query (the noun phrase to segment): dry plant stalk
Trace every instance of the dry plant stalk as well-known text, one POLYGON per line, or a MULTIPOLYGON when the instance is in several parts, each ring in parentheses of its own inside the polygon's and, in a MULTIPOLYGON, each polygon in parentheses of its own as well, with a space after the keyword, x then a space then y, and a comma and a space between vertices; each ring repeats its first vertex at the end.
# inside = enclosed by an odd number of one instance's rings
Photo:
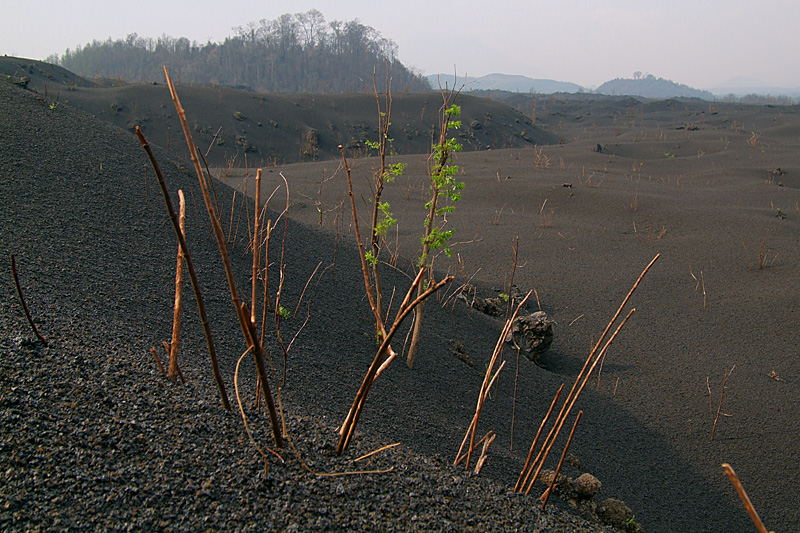
POLYGON ((576 429, 584 411, 580 410, 572 427, 572 428, 555 471, 550 485, 542 496, 542 510, 544 510, 550 495, 554 488, 559 474, 576 429))
MULTIPOLYGON (((538 465, 534 474, 528 483, 525 494, 528 494, 539 475, 546 459, 574 405, 584 388, 598 363, 604 356, 608 349, 631 315, 636 311, 633 307, 621 322, 592 363, 588 370, 579 375, 559 414, 551 431, 543 444, 542 448, 533 464, 538 465)), ((587 363, 591 361, 593 356, 599 346, 600 340, 587 360, 587 363)), ((609 324, 610 327, 616 319, 616 316, 609 324)), ((584 371, 587 365, 585 363, 584 371)))
POLYGON ((526 485, 525 494, 529 493, 538 476, 551 449, 565 421, 598 363, 602 359, 609 347, 629 318, 635 312, 635 308, 631 310, 617 327, 602 349, 600 348, 612 327, 619 317, 627 303, 643 278, 652 266, 659 258, 661 254, 657 254, 642 272, 610 321, 587 358, 583 367, 576 379, 557 417, 553 427, 546 438, 538 455, 530 465, 527 473, 523 468, 522 483, 517 483, 516 490, 521 491, 526 485))
POLYGON ((482 449, 474 470, 474 474, 478 475, 479 474, 487 459, 487 455, 488 449, 494 440, 496 436, 492 430, 482 440, 484 441, 482 449))
POLYGON ((403 301, 399 307, 392 326, 383 338, 374 358, 364 378, 346 418, 340 429, 340 438, 336 447, 336 453, 340 454, 346 449, 350 442, 370 389, 376 378, 377 372, 385 363, 394 359, 395 355, 389 354, 389 345, 405 318, 423 301, 442 287, 454 279, 451 275, 429 287, 420 295, 412 301, 412 295, 419 285, 427 269, 421 268, 413 282, 409 288, 403 301))
MULTIPOLYGON (((169 358, 171 354, 170 344, 165 341, 162 341, 162 346, 164 347, 165 353, 167 358, 169 358)), ((177 369, 177 374, 180 379, 182 384, 186 384, 186 381, 179 366, 177 366, 176 371, 177 369)))
POLYGON ((226 410, 231 410, 230 404, 218 366, 216 352, 205 307, 195 269, 186 243, 180 228, 178 217, 175 213, 165 181, 159 165, 148 143, 139 128, 137 126, 136 133, 153 166, 174 231, 181 247, 192 284, 198 309, 203 327, 214 376, 223 405, 226 410))
POLYGON ((524 484, 524 480, 525 474, 530 472, 529 468, 532 458, 532 454, 535 449, 543 430, 546 425, 553 410, 564 388, 563 382, 562 384, 554 397, 547 413, 543 419, 538 430, 529 450, 526 460, 517 482, 514 488, 514 492, 519 492, 524 484))
POLYGON ((775 533, 773 532, 768 532, 767 528, 764 525, 744 489, 737 475, 731 466, 727 463, 723 463, 722 466, 725 474, 727 475, 734 486, 747 511, 755 525, 759 533, 775 533))
POLYGON ((26 317, 33 332, 40 341, 46 346, 48 345, 48 341, 39 333, 31 316, 30 312, 24 299, 21 287, 19 282, 15 259, 14 255, 11 253, 11 258, 12 272, 17 293, 22 307, 26 317))
MULTIPOLYGON (((176 380, 178 372, 178 354, 180 339, 181 318, 182 310, 182 295, 184 255, 181 247, 179 243, 178 248, 175 287, 175 296, 173 318, 173 325, 169 356, 169 379, 174 382, 176 380)), ((186 209, 183 191, 179 189, 179 229, 185 240, 185 227, 186 209)))
MULTIPOLYGON (((723 402, 725 391, 727 388, 727 382, 734 369, 736 365, 734 364, 730 369, 725 371, 719 400, 718 407, 712 428, 711 436, 709 441, 713 441, 718 420, 721 413, 721 407, 723 402)), ((710 393, 710 387, 709 390, 710 393)))
MULTIPOLYGON (((369 279, 369 270, 366 262, 366 258, 364 246, 360 233, 351 177, 351 171, 346 158, 343 146, 339 145, 338 147, 341 153, 347 179, 348 187, 348 193, 350 198, 354 229, 357 243, 368 302, 376 320, 377 333, 381 340, 385 339, 387 334, 381 312, 377 305, 377 301, 369 279)), ((395 354, 389 345, 388 351, 393 359, 395 354)))
POLYGON ((150 351, 154 358, 161 373, 166 377, 167 375, 159 356, 158 355, 157 349, 155 347, 151 347, 150 351))
POLYGON ((260 196, 262 169, 260 167, 257 171, 255 185, 255 207, 254 228, 252 240, 253 259, 252 274, 251 311, 251 321, 256 324, 257 316, 257 307, 258 273, 260 266, 260 216, 261 212, 260 205, 260 196))
POLYGON ((269 386, 263 361, 264 351, 255 332, 255 327, 250 320, 250 313, 244 313, 247 304, 240 304, 233 273, 222 229, 212 203, 205 175, 197 156, 197 152, 185 114, 172 81, 165 65, 164 70, 173 102, 181 122, 192 162, 196 171, 206 207, 222 259, 232 299, 242 331, 248 346, 253 348, 256 364, 269 413, 273 434, 276 444, 280 449, 284 446, 277 415, 269 386))
POLYGON ((510 332, 513 322, 516 318, 520 310, 532 293, 530 290, 527 295, 519 303, 511 316, 507 318, 503 329, 497 341, 491 358, 488 364, 481 387, 478 398, 475 413, 471 421, 453 464, 459 463, 465 444, 469 438, 469 445, 466 452, 466 459, 465 470, 469 469, 472 452, 475 446, 475 437, 479 420, 483 405, 489 393, 491 387, 505 363, 505 360, 495 372, 494 367, 499 357, 503 350, 505 340, 510 332))

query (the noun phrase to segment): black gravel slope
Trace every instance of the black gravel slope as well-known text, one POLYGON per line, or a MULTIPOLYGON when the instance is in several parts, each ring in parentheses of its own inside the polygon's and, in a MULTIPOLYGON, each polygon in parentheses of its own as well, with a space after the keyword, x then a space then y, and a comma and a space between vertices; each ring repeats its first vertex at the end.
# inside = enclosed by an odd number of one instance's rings
MULTIPOLYGON (((291 451, 281 451, 284 463, 270 454, 268 471, 247 438, 239 413, 223 411, 216 392, 196 308, 188 283, 185 288, 181 365, 189 383, 175 386, 162 379, 148 351, 170 337, 175 243, 151 169, 134 136, 64 105, 52 107, 30 92, 0 82, 0 256, 4 281, 0 295, 0 529, 7 531, 88 530, 244 531, 249 530, 379 530, 596 531, 603 530, 554 507, 540 513, 536 499, 508 493, 517 464, 502 454, 490 457, 486 475, 472 476, 449 465, 473 410, 484 361, 499 331, 498 324, 458 309, 451 314, 429 305, 430 330, 417 371, 399 364, 377 383, 351 449, 342 458, 333 454, 337 424, 343 419, 375 347, 353 247, 292 224, 287 237, 287 278, 284 301, 293 309, 318 263, 327 269, 311 281, 297 316, 284 323, 284 336, 291 339, 309 313, 311 317, 291 351, 283 397, 289 434, 308 467, 319 473, 393 469, 384 473, 319 477, 306 471, 291 451), (13 290, 9 257, 15 255, 23 290, 48 347, 34 340, 13 290), (465 343, 476 358, 475 369, 446 354, 450 337, 465 343), (377 455, 372 463, 354 462, 361 454, 398 441, 402 444, 377 455)), ((235 405, 233 377, 236 360, 244 349, 195 180, 162 150, 156 150, 174 198, 182 187, 189 198, 188 242, 201 280, 228 393, 235 405)), ((231 252, 240 287, 246 289, 250 265, 240 238, 231 252)), ((269 446, 269 424, 263 413, 247 411, 257 442, 269 446)), ((246 358, 239 381, 250 405, 254 388, 252 363, 246 358)), ((219 203, 230 206, 232 192, 218 184, 219 203)), ((268 347, 273 355, 279 353, 272 338, 268 347)))

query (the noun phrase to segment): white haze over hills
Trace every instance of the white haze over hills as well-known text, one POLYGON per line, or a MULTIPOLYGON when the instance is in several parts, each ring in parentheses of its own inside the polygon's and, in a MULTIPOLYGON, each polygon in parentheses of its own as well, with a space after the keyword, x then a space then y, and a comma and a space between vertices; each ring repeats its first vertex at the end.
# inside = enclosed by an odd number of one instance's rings
MULTIPOLYGON (((568 93, 587 92, 595 91, 597 87, 583 87, 575 83, 548 79, 532 78, 526 76, 497 73, 493 73, 484 76, 476 77, 458 77, 458 84, 465 82, 464 91, 483 90, 499 90, 520 93, 550 94, 562 92, 568 93)), ((737 76, 715 86, 698 88, 709 92, 715 97, 726 97, 732 95, 739 97, 753 94, 769 96, 787 96, 791 98, 800 98, 800 87, 789 88, 771 86, 759 79, 737 76)), ((433 88, 438 87, 439 82, 452 86, 454 78, 453 74, 439 73, 426 76, 433 88)))

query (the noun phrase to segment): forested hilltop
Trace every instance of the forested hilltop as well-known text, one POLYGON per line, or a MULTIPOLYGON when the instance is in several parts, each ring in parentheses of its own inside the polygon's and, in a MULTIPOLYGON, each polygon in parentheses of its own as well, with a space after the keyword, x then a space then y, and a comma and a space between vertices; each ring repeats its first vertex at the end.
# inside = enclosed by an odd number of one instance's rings
POLYGON ((373 73, 377 68, 379 85, 385 77, 385 64, 389 64, 393 90, 397 92, 422 92, 430 89, 428 82, 421 74, 403 65, 397 57, 397 45, 373 28, 362 24, 357 19, 344 22, 336 20, 327 22, 321 12, 312 10, 305 13, 285 14, 274 20, 263 19, 234 29, 236 34, 219 43, 198 44, 184 37, 176 38, 164 35, 157 39, 130 34, 126 39, 97 41, 46 59, 84 77, 118 78, 133 83, 163 81, 162 65, 168 65, 173 76, 185 84, 209 84, 281 93, 337 93, 358 92, 363 90, 362 78, 371 84, 373 73))

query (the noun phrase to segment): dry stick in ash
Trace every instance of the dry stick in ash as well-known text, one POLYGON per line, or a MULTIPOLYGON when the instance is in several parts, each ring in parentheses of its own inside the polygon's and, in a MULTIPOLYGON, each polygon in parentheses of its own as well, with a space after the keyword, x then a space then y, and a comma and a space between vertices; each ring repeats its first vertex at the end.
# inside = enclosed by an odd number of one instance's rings
POLYGON ((178 218, 172 205, 170 197, 162 172, 149 144, 137 126, 136 133, 153 166, 165 203, 171 223, 183 253, 190 276, 209 352, 213 373, 223 405, 226 410, 231 410, 230 404, 218 366, 216 352, 199 283, 187 245, 181 232, 178 218))
POLYGON ((453 276, 449 276, 427 288, 422 294, 412 301, 412 295, 422 281, 423 276, 427 272, 427 268, 421 268, 409 289, 402 303, 398 309, 395 319, 391 327, 384 337, 358 391, 350 410, 340 430, 340 438, 337 444, 336 453, 341 454, 348 446, 353 434, 371 386, 374 382, 378 371, 386 361, 392 357, 388 355, 389 345, 394 336, 404 320, 419 304, 446 284, 453 280, 453 276))
POLYGON ((40 341, 46 346, 48 345, 48 341, 39 333, 34 323, 29 310, 23 296, 22 290, 19 282, 15 259, 14 255, 11 253, 11 258, 12 272, 18 296, 26 317, 31 327, 33 332, 40 341))
POLYGON ((533 453, 538 443, 540 437, 564 388, 563 382, 562 384, 554 397, 548 410, 540 425, 535 437, 532 443, 524 465, 517 482, 514 488, 514 492, 519 492, 523 484, 525 474, 529 471, 529 467, 531 462, 533 453))
POLYGON ((164 368, 159 356, 158 355, 157 349, 155 347, 151 347, 150 351, 154 358, 160 370, 166 378, 167 374, 164 368))
POLYGON ((753 506, 740 481, 737 475, 731 466, 724 462, 722 465, 724 472, 729 478, 746 508, 759 533, 775 533, 773 532, 769 532, 761 520, 757 512, 753 506))
POLYGON ((635 310, 635 308, 629 312, 616 329, 601 350, 600 345, 605 341, 606 337, 632 295, 645 275, 660 256, 658 253, 642 272, 608 324, 589 355, 581 371, 577 377, 557 417, 553 427, 545 440, 539 453, 533 462, 527 472, 523 471, 520 477, 523 479, 522 483, 517 483, 516 489, 521 491, 527 484, 526 494, 529 493, 543 466, 544 462, 562 427, 564 422, 568 416, 595 368, 621 329, 635 310))
POLYGON ((511 330, 512 325, 522 307, 532 293, 530 290, 523 300, 520 301, 513 313, 506 321, 503 329, 499 337, 490 360, 487 367, 482 385, 479 393, 476 410, 457 454, 454 464, 456 464, 460 461, 463 449, 469 438, 469 445, 466 452, 466 459, 465 470, 469 469, 472 452, 475 446, 475 438, 478 423, 484 402, 488 396, 490 389, 501 369, 502 369, 505 363, 504 360, 496 372, 493 371, 498 358, 502 352, 505 341, 511 330))
POLYGON ((553 478, 548 488, 542 496, 542 510, 544 510, 550 495, 554 488, 559 474, 571 442, 578 424, 582 416, 583 412, 581 409, 578 414, 574 423, 567 441, 564 448, 556 469, 553 475, 553 478))
POLYGON ((223 232, 212 203, 205 175, 196 153, 197 152, 185 114, 172 81, 165 65, 164 70, 173 102, 181 122, 189 151, 198 179, 206 207, 217 242, 223 263, 232 299, 243 334, 249 347, 254 347, 254 355, 265 399, 267 403, 273 434, 276 444, 279 448, 283 448, 283 441, 274 402, 267 379, 263 358, 264 351, 255 332, 249 313, 242 313, 247 304, 240 304, 234 277, 227 250, 223 232))
MULTIPOLYGON (((531 468, 538 463, 536 470, 529 482, 525 493, 529 494, 544 465, 544 463, 552 447, 556 441, 564 423, 568 417, 575 403, 588 382, 591 375, 598 363, 603 357, 614 340, 632 314, 636 311, 634 307, 625 317, 608 340, 583 377, 579 375, 574 385, 563 406, 550 433, 544 443, 534 464, 531 468), (574 391, 582 377, 582 381, 576 391, 574 391)), ((592 354, 586 361, 592 360, 592 354)))
POLYGON ((256 324, 257 316, 258 278, 258 273, 260 266, 260 216, 261 212, 260 207, 260 196, 262 169, 259 168, 256 175, 255 206, 254 230, 252 240, 253 257, 252 274, 251 309, 251 321, 256 324))
MULTIPOLYGON (((175 296, 173 318, 173 327, 169 353, 169 379, 175 382, 178 372, 178 353, 180 338, 181 319, 182 309, 182 295, 184 255, 181 247, 179 243, 178 247, 175 288, 175 296)), ((179 190, 179 228, 185 240, 185 227, 186 209, 183 191, 179 190)))
POLYGON ((725 391, 727 388, 727 382, 734 369, 736 365, 735 364, 728 370, 726 369, 722 385, 722 389, 720 395, 717 412, 714 421, 711 434, 710 441, 713 441, 718 420, 721 413, 721 407, 723 402, 725 391))
MULTIPOLYGON (((342 156, 343 165, 345 169, 348 186, 348 193, 350 198, 353 221, 353 226, 360 258, 366 293, 370 307, 376 320, 376 327, 378 335, 381 340, 385 339, 387 334, 383 318, 380 310, 378 307, 376 296, 373 290, 369 277, 370 270, 367 265, 366 260, 366 254, 363 242, 361 238, 356 207, 352 185, 351 170, 347 161, 343 146, 339 145, 339 149, 342 156)), ((389 360, 393 360, 397 355, 390 346, 386 346, 389 354, 389 360)))

